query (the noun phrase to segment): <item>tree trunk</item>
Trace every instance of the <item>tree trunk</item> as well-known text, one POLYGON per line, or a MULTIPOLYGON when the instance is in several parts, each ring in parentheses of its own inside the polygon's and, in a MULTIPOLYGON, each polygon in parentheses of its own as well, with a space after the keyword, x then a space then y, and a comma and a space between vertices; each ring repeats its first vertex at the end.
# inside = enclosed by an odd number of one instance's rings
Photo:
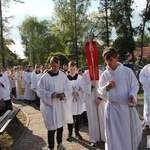
MULTIPOLYGON (((139 65, 141 65, 142 60, 143 56, 143 40, 145 27, 146 21, 147 21, 145 16, 144 15, 143 22, 141 33, 141 42, 140 43, 141 53, 139 61, 139 65)), ((147 1, 146 8, 144 13, 146 14, 146 13, 148 9, 148 4, 149 4, 148 0, 147 1)))
POLYGON ((3 22, 2 9, 2 5, 1 0, 0 1, 0 22, 1 34, 0 39, 1 37, 1 55, 2 63, 2 67, 5 68, 5 56, 4 51, 5 53, 4 49, 4 45, 3 32, 3 22))

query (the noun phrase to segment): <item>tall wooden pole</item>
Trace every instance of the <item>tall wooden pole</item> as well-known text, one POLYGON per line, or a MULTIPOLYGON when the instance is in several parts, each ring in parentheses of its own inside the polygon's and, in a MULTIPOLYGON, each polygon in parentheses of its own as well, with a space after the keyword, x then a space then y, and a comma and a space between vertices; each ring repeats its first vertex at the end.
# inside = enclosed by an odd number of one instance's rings
POLYGON ((5 67, 5 56, 4 51, 5 53, 4 49, 4 45, 3 32, 3 23, 2 10, 2 5, 1 0, 0 1, 0 30, 1 28, 0 35, 1 33, 0 38, 0 42, 1 46, 0 44, 1 57, 2 63, 2 67, 5 67))

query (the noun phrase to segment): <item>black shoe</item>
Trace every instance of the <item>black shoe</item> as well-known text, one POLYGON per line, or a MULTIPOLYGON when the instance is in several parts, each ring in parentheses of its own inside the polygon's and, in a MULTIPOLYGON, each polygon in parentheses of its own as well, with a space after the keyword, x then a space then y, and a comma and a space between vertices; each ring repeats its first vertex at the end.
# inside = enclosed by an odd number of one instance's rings
POLYGON ((32 101, 28 100, 28 104, 31 104, 31 102, 32 101))
POLYGON ((73 134, 68 134, 67 141, 71 141, 72 135, 73 134))
POLYGON ((76 133, 76 138, 79 138, 77 139, 82 140, 82 136, 78 133, 76 133))

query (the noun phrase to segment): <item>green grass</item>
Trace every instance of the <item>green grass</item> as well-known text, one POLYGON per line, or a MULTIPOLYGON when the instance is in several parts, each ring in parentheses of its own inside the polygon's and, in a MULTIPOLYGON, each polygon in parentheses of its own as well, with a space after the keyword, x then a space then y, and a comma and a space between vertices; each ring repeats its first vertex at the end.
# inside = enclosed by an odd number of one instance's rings
POLYGON ((27 119, 26 117, 22 112, 21 110, 17 115, 18 121, 19 119, 19 125, 18 122, 14 119, 13 119, 6 129, 6 131, 2 134, 0 136, 0 150, 10 150, 14 142, 15 143, 17 141, 22 134, 25 128, 25 123, 26 125, 27 119))
POLYGON ((138 102, 144 102, 144 94, 143 90, 140 90, 138 93, 138 102))

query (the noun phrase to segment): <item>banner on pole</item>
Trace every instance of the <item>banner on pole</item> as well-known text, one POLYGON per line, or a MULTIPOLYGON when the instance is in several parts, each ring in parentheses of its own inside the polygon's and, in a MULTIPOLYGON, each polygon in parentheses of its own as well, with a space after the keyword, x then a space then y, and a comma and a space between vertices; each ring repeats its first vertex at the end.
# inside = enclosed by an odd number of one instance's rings
POLYGON ((90 41, 85 43, 85 47, 86 59, 89 71, 91 81, 92 80, 99 80, 99 69, 98 54, 98 50, 97 45, 95 41, 90 41))

